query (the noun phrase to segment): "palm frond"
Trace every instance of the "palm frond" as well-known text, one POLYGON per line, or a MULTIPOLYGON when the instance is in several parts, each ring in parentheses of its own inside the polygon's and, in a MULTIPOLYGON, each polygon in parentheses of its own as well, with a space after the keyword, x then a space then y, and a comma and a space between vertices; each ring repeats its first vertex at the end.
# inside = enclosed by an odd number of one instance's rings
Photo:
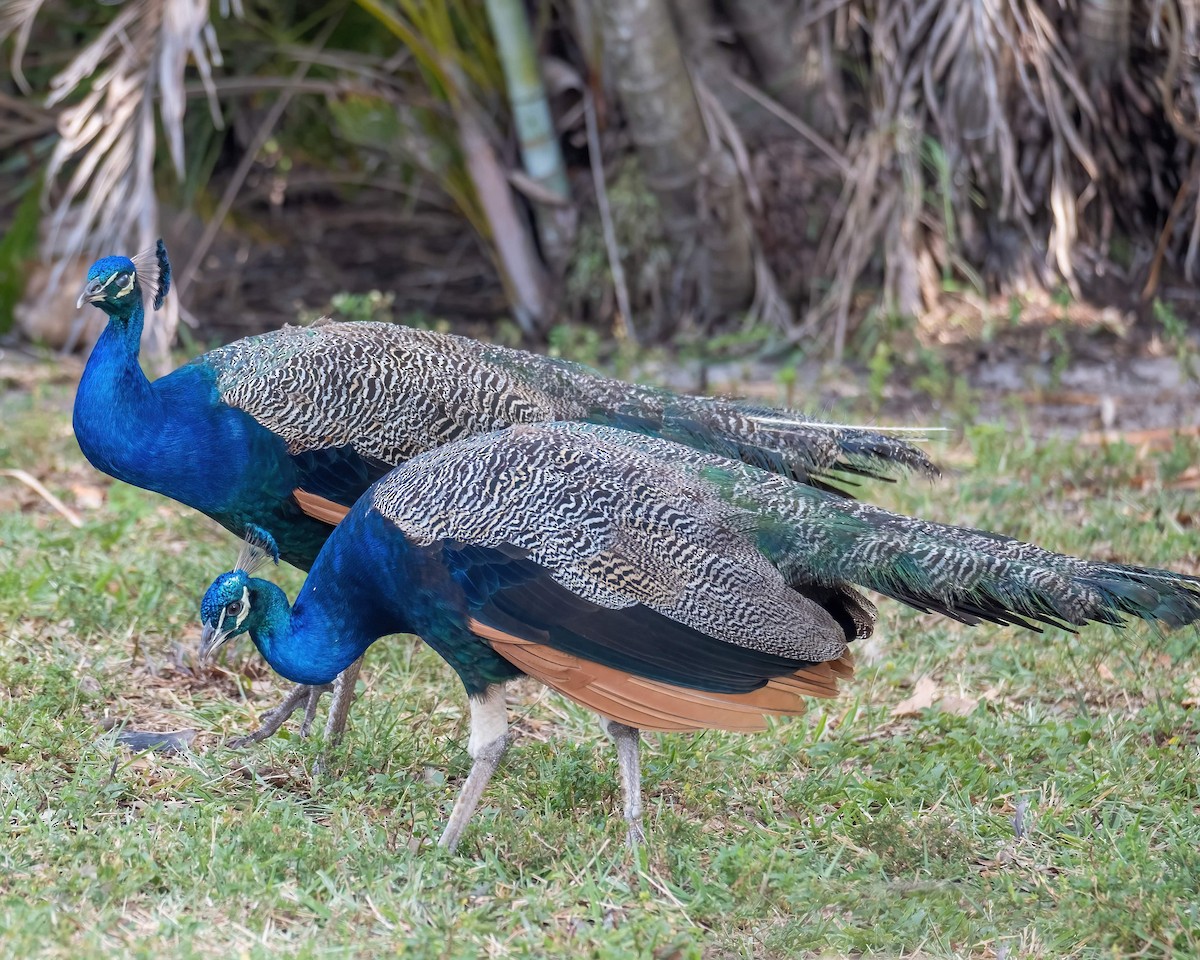
POLYGON ((14 79, 21 91, 27 95, 33 92, 22 71, 22 63, 38 12, 45 0, 7 0, 0 8, 0 43, 4 42, 10 35, 15 37, 14 45, 10 64, 14 79))
MULTIPOLYGON (((195 65, 207 90, 214 123, 221 124, 211 70, 221 62, 206 0, 129 0, 109 23, 51 80, 47 106, 62 106, 58 114, 58 141, 47 164, 45 195, 52 204, 44 250, 56 263, 53 286, 58 283, 63 265, 100 253, 149 247, 159 234, 155 170, 157 138, 154 103, 158 99, 163 132, 172 163, 178 176, 184 176, 183 123, 185 104, 184 74, 190 62, 195 65)), ((172 298, 165 310, 150 317, 146 329, 146 349, 153 355, 165 357, 178 324, 178 307, 172 298)))

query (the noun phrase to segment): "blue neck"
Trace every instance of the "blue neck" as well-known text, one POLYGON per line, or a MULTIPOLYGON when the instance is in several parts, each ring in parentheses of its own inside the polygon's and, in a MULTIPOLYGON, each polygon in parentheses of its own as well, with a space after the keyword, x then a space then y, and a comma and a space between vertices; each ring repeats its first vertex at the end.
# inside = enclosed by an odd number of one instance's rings
POLYGON ((147 446, 149 440, 160 431, 164 414, 161 405, 139 364, 140 340, 144 322, 144 309, 135 289, 129 309, 112 308, 109 321, 89 356, 75 400, 73 424, 83 452, 93 464, 103 471, 123 478, 123 468, 131 459, 130 448, 147 446))
POLYGON ((328 587, 318 592, 311 577, 305 582, 294 607, 289 606, 286 596, 280 588, 266 581, 252 579, 252 607, 257 611, 256 624, 250 628, 251 639, 262 655, 279 674, 294 682, 317 685, 330 682, 364 653, 368 646, 381 636, 396 632, 406 632, 403 625, 390 620, 378 608, 378 597, 371 597, 368 590, 363 590, 361 578, 351 576, 337 581, 334 589, 328 587))
POLYGON ((252 599, 252 609, 266 610, 249 632, 257 647, 275 670, 295 682, 314 684, 329 683, 380 637, 401 633, 417 634, 450 664, 473 695, 520 672, 466 629, 467 604, 461 588, 453 582, 444 564, 440 546, 424 547, 411 545, 400 531, 371 507, 369 490, 339 525, 320 552, 290 612, 283 591, 263 581, 250 581, 272 597, 266 604, 252 599))
POLYGON ((138 363, 144 318, 144 309, 136 289, 127 307, 104 305, 111 318, 90 355, 75 399, 73 425, 81 450, 94 466, 115 478, 168 496, 213 516, 228 512, 239 493, 258 439, 248 416, 221 403, 210 370, 190 364, 151 384, 138 363))

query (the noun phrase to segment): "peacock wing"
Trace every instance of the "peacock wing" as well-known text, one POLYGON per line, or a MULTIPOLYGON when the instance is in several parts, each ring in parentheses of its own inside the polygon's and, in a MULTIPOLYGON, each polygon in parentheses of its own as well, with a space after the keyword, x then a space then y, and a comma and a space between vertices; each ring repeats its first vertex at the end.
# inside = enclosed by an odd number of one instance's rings
POLYGON ((712 487, 625 446, 601 442, 584 430, 526 427, 464 441, 430 452, 401 467, 374 488, 371 504, 418 548, 433 551, 463 592, 474 628, 504 656, 562 690, 562 681, 529 659, 574 664, 575 674, 605 668, 608 686, 619 676, 672 687, 716 695, 724 703, 737 694, 760 698, 740 708, 758 725, 765 710, 761 697, 799 709, 798 690, 783 698, 769 681, 812 670, 811 694, 830 695, 834 685, 833 665, 846 653, 847 632, 820 603, 792 589, 745 532, 743 519, 716 496, 712 487))
POLYGON ((218 392, 224 402, 243 410, 284 440, 293 455, 325 449, 347 449, 369 461, 394 466, 425 451, 477 433, 567 415, 539 390, 483 356, 482 345, 468 339, 386 323, 332 322, 306 327, 290 326, 220 348, 200 358, 215 371, 218 392))

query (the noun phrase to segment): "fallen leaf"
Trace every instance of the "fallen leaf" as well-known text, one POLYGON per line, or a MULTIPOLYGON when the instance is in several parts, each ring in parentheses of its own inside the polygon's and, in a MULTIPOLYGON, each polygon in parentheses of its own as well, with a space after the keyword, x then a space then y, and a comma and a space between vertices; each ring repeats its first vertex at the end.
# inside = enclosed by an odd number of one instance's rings
POLYGON ((938 705, 939 711, 958 716, 966 716, 973 712, 978 704, 978 699, 963 696, 949 695, 942 698, 938 705))
POLYGON ((116 740, 134 752, 153 751, 169 755, 185 752, 188 747, 199 731, 192 729, 162 733, 146 731, 124 730, 117 735, 116 740))
POLYGON ((1200 466, 1191 466, 1186 469, 1178 476, 1166 485, 1167 489, 1178 490, 1191 490, 1200 489, 1200 466))
POLYGON ((916 683, 910 696, 896 705, 891 712, 892 717, 912 717, 917 716, 924 710, 929 708, 933 705, 937 692, 937 686, 934 680, 928 676, 922 676, 916 683))
POLYGON ((88 484, 74 483, 70 487, 74 500, 76 508, 87 510, 98 509, 104 505, 105 494, 102 488, 88 484))
POLYGON ((1115 680, 1115 676, 1112 670, 1104 663, 1100 663, 1097 669, 1097 673, 1100 678, 1101 679, 1107 682, 1111 682, 1115 680))

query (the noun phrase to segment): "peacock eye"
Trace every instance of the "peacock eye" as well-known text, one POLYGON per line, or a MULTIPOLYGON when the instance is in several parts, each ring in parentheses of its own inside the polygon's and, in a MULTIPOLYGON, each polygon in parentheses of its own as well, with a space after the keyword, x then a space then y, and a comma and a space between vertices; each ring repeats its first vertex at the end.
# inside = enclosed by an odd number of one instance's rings
POLYGON ((124 272, 115 277, 115 284, 119 289, 124 287, 130 282, 130 273, 124 272))
POLYGON ((226 609, 229 614, 236 616, 242 610, 242 602, 240 601, 234 601, 228 604, 226 609))

